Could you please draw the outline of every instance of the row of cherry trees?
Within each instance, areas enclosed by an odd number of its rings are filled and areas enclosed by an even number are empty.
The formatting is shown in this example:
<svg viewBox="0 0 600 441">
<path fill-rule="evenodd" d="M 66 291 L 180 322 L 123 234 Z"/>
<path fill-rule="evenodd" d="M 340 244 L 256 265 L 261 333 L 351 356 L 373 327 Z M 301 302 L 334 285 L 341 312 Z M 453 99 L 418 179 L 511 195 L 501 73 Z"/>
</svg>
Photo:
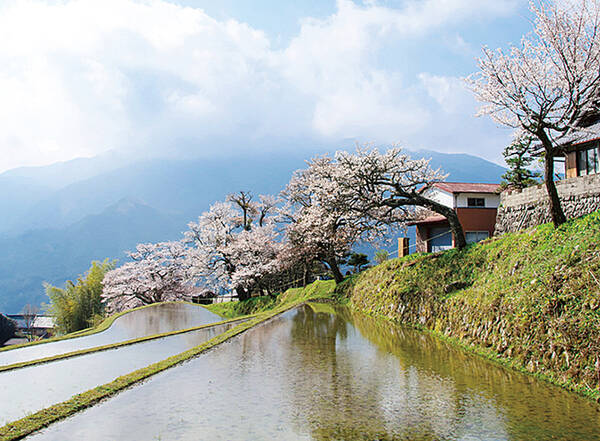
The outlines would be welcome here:
<svg viewBox="0 0 600 441">
<path fill-rule="evenodd" d="M 340 152 L 333 157 L 323 156 L 312 159 L 305 170 L 296 172 L 280 197 L 262 196 L 256 202 L 250 193 L 241 192 L 215 204 L 191 224 L 181 241 L 140 245 L 130 255 L 132 261 L 108 273 L 105 278 L 103 298 L 110 312 L 148 303 L 188 297 L 196 285 L 215 291 L 235 291 L 242 300 L 256 290 L 272 291 L 300 273 L 306 278 L 306 273 L 315 261 L 328 267 L 338 282 L 343 278 L 338 262 L 359 241 L 379 240 L 392 229 L 415 217 L 425 208 L 448 218 L 458 249 L 465 246 L 464 232 L 454 211 L 425 197 L 421 189 L 446 178 L 440 171 L 431 169 L 427 160 L 412 160 L 396 148 L 381 153 L 378 149 L 360 148 L 354 153 Z M 532 154 L 542 154 L 545 164 L 545 179 L 554 225 L 559 225 L 566 221 L 553 180 L 555 156 L 563 154 L 565 146 L 587 135 L 585 125 L 600 118 L 600 0 L 540 0 L 530 5 L 535 18 L 533 33 L 524 37 L 520 46 L 511 47 L 509 52 L 484 49 L 484 56 L 479 60 L 480 72 L 467 80 L 477 98 L 484 103 L 480 113 L 490 115 L 497 122 L 515 129 L 517 137 L 530 136 L 539 141 L 531 144 Z"/>
<path fill-rule="evenodd" d="M 318 156 L 309 161 L 306 169 L 295 172 L 289 183 L 279 196 L 262 195 L 256 201 L 250 191 L 229 195 L 225 201 L 215 203 L 195 221 L 188 224 L 189 228 L 179 241 L 137 245 L 135 251 L 128 253 L 131 261 L 107 273 L 104 279 L 103 300 L 109 313 L 151 303 L 188 298 L 201 287 L 214 293 L 233 292 L 243 301 L 256 291 L 272 294 L 293 282 L 305 282 L 315 264 L 327 268 L 338 282 L 343 279 L 340 262 L 358 242 L 382 241 L 393 230 L 420 215 L 419 206 L 448 216 L 460 246 L 464 245 L 464 235 L 454 212 L 422 196 L 422 189 L 446 177 L 438 170 L 433 170 L 426 159 L 412 160 L 397 147 L 385 151 L 364 147 L 353 153 L 339 152 L 334 156 Z"/>
</svg>

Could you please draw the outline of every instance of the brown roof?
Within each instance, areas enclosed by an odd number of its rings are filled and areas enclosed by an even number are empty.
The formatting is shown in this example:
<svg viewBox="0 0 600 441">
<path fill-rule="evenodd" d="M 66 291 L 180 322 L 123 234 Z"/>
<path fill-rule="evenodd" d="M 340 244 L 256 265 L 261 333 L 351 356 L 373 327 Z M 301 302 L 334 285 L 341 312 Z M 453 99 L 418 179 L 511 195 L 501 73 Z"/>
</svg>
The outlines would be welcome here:
<svg viewBox="0 0 600 441">
<path fill-rule="evenodd" d="M 500 193 L 500 184 L 474 183 L 466 183 L 444 182 L 433 183 L 432 187 L 438 188 L 447 192 L 452 193 Z"/>
<path fill-rule="evenodd" d="M 600 121 L 585 128 L 581 129 L 581 131 L 572 134 L 564 141 L 561 140 L 564 144 L 574 146 L 600 139 Z"/>
</svg>

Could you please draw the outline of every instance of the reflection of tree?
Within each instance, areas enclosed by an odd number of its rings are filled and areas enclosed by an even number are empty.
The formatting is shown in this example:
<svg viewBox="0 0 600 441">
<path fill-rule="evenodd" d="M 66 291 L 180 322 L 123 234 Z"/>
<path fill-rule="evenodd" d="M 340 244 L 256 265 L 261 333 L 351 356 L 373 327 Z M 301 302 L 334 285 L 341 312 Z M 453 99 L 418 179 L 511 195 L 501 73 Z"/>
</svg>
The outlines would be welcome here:
<svg viewBox="0 0 600 441">
<path fill-rule="evenodd" d="M 290 394 L 298 430 L 302 432 L 309 426 L 312 437 L 318 440 L 350 439 L 355 440 L 386 440 L 397 439 L 399 430 L 388 423 L 381 405 L 388 377 L 386 372 L 378 372 L 377 360 L 372 358 L 373 349 L 365 345 L 367 362 L 366 367 L 364 361 L 365 357 L 356 357 L 357 345 L 356 333 L 351 329 L 352 317 L 346 309 L 338 309 L 336 314 L 318 313 L 308 307 L 303 307 L 292 320 L 291 337 L 292 342 L 286 367 L 293 370 L 287 383 L 290 388 Z M 419 433 L 427 439 L 433 439 L 426 430 Z"/>
<path fill-rule="evenodd" d="M 479 424 L 479 431 L 484 424 L 492 424 L 494 418 L 503 420 L 502 425 L 511 439 L 551 438 L 558 433 L 564 433 L 567 427 L 587 433 L 586 423 L 590 418 L 598 423 L 598 414 L 593 405 L 583 399 L 524 375 L 492 364 L 484 359 L 465 353 L 430 335 L 386 321 L 359 314 L 353 314 L 353 323 L 363 336 L 385 353 L 390 353 L 395 356 L 404 370 L 415 370 L 419 372 L 419 396 L 430 396 L 440 403 L 451 404 L 445 411 L 452 409 L 453 433 L 460 435 L 468 425 Z M 438 420 L 444 409 L 429 404 L 422 410 L 430 413 L 432 420 Z M 440 426 L 435 431 L 439 434 Z"/>
<path fill-rule="evenodd" d="M 168 303 L 157 305 L 128 313 L 118 318 L 115 324 L 126 332 L 128 336 L 148 335 L 161 333 L 179 329 L 184 329 L 193 327 L 208 323 L 213 316 L 205 309 L 200 306 L 191 305 L 182 303 Z"/>
<path fill-rule="evenodd" d="M 577 433 L 591 433 L 581 424 L 597 418 L 591 404 L 587 407 L 576 397 L 570 396 L 522 375 L 503 369 L 453 348 L 445 343 L 424 333 L 338 308 L 331 315 L 324 306 L 308 307 L 300 308 L 290 319 L 290 345 L 282 344 L 281 378 L 292 408 L 292 424 L 299 433 L 309 433 L 316 440 L 390 440 L 403 439 L 426 440 L 459 439 L 473 437 L 484 439 L 546 439 L 570 426 Z"/>
</svg>

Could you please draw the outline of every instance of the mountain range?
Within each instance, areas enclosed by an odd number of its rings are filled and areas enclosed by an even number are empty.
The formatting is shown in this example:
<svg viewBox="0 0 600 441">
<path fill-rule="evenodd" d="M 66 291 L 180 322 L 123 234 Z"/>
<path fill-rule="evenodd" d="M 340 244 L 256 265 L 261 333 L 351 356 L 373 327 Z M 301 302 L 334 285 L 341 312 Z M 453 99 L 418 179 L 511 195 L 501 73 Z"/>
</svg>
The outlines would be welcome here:
<svg viewBox="0 0 600 441">
<path fill-rule="evenodd" d="M 124 251 L 134 248 L 137 243 L 179 239 L 188 222 L 195 219 L 215 201 L 224 199 L 228 193 L 249 190 L 256 194 L 277 194 L 289 180 L 294 170 L 306 167 L 304 161 L 311 156 L 302 149 L 292 153 L 246 155 L 224 158 L 175 160 L 171 159 L 124 159 L 113 153 L 93 158 L 83 158 L 42 167 L 27 167 L 10 170 L 0 174 L 0 295 L 0 312 L 17 313 L 28 303 L 38 305 L 46 301 L 42 282 L 61 285 L 86 271 L 91 261 L 109 258 L 125 259 Z M 503 168 L 484 159 L 464 154 L 446 154 L 430 151 L 409 152 L 415 158 L 430 157 L 432 167 L 441 168 L 449 174 L 448 181 L 477 182 L 499 182 Z"/>
</svg>

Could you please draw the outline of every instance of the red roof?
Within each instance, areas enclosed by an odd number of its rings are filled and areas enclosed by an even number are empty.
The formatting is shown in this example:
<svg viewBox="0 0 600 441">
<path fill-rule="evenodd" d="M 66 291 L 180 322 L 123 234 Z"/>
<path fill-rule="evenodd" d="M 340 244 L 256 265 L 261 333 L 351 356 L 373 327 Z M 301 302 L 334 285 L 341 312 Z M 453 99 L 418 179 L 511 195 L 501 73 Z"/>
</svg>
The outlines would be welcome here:
<svg viewBox="0 0 600 441">
<path fill-rule="evenodd" d="M 432 185 L 432 187 L 438 188 L 447 192 L 455 194 L 456 193 L 500 193 L 500 184 L 474 183 L 467 183 L 445 182 L 437 182 Z"/>
</svg>

